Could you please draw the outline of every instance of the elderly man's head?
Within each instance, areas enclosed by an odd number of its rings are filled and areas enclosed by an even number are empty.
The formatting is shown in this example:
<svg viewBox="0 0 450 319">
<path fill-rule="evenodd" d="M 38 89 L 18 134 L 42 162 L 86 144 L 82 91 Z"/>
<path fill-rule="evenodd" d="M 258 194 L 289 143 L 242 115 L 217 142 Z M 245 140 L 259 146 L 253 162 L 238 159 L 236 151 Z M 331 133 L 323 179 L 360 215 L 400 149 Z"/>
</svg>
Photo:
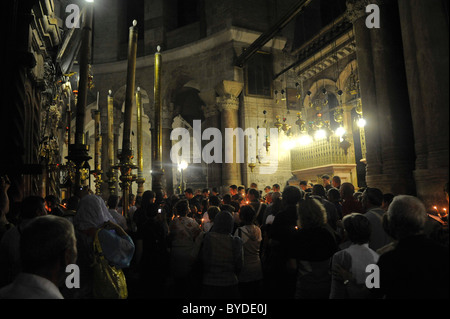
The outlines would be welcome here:
<svg viewBox="0 0 450 319">
<path fill-rule="evenodd" d="M 398 240 L 410 236 L 420 234 L 424 228 L 427 216 L 426 210 L 424 204 L 416 197 L 408 195 L 398 195 L 393 200 L 384 218 L 384 225 L 389 235 Z"/>
<path fill-rule="evenodd" d="M 65 267 L 69 264 L 75 263 L 77 256 L 76 239 L 73 224 L 64 218 L 51 215 L 37 217 L 30 222 L 23 230 L 20 241 L 20 255 L 22 263 L 23 271 L 43 276 L 57 283 L 61 278 L 65 272 Z"/>
</svg>

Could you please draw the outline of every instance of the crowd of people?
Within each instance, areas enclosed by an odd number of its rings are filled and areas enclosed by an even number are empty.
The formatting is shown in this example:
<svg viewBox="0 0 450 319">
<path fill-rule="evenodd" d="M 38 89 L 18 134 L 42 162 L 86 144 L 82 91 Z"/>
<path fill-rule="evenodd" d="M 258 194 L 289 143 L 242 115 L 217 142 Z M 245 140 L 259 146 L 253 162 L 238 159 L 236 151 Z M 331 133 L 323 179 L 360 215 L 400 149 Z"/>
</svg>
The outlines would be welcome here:
<svg viewBox="0 0 450 319">
<path fill-rule="evenodd" d="M 56 196 L 31 196 L 23 199 L 17 210 L 11 208 L 7 194 L 9 183 L 2 177 L 0 187 L 0 298 L 44 298 L 88 299 L 95 298 L 93 293 L 92 250 L 94 238 L 98 236 L 105 259 L 125 274 L 129 298 L 171 299 L 315 299 L 449 298 L 448 216 L 433 216 L 415 196 L 387 194 L 376 188 L 369 187 L 357 189 L 350 183 L 341 181 L 338 176 L 323 176 L 323 183 L 311 184 L 303 181 L 296 185 L 287 185 L 282 189 L 277 183 L 259 190 L 254 182 L 248 188 L 232 184 L 227 191 L 220 193 L 217 188 L 198 190 L 187 188 L 183 194 L 166 197 L 147 189 L 141 196 L 130 196 L 130 206 L 124 211 L 119 195 L 112 195 L 106 200 L 85 189 L 61 203 Z M 80 281 L 77 288 L 68 287 L 66 267 L 72 264 L 79 266 Z M 448 204 L 448 183 L 444 188 Z"/>
</svg>

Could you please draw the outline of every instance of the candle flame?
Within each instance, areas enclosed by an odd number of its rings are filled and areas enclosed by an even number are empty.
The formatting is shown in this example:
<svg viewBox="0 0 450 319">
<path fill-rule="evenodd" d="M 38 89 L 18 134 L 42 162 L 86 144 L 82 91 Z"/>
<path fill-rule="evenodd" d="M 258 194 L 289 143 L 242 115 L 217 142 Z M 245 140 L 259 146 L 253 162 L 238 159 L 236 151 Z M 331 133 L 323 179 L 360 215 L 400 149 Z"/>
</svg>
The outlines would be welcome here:
<svg viewBox="0 0 450 319">
<path fill-rule="evenodd" d="M 112 90 L 108 90 L 110 91 L 108 92 L 111 97 L 112 94 Z"/>
<path fill-rule="evenodd" d="M 161 48 L 158 44 L 157 48 L 157 52 L 160 53 Z"/>
<path fill-rule="evenodd" d="M 137 25 L 137 20 L 133 20 L 133 27 L 136 27 Z"/>
</svg>

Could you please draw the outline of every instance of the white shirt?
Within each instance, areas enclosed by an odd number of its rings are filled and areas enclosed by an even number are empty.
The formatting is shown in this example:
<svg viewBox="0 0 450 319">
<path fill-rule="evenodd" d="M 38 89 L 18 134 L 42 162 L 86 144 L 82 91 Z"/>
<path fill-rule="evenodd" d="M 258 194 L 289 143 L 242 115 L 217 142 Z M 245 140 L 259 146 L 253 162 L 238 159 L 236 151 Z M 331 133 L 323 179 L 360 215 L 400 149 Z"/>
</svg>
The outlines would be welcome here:
<svg viewBox="0 0 450 319">
<path fill-rule="evenodd" d="M 364 244 L 360 245 L 352 243 L 348 248 L 339 251 L 334 254 L 332 260 L 332 267 L 338 264 L 348 271 L 350 271 L 357 284 L 361 285 L 365 283 L 368 273 L 365 272 L 367 265 L 372 264 L 377 264 L 379 256 L 376 252 L 369 248 L 369 244 Z M 345 285 L 337 280 L 333 274 L 330 295 L 330 299 L 359 298 L 365 298 L 365 291 L 355 290 L 350 287 L 347 290 Z"/>
<path fill-rule="evenodd" d="M 58 288 L 54 283 L 47 279 L 33 274 L 25 273 L 20 273 L 16 278 L 13 283 L 1 289 L 0 290 L 0 299 L 64 299 L 64 298 Z"/>
</svg>

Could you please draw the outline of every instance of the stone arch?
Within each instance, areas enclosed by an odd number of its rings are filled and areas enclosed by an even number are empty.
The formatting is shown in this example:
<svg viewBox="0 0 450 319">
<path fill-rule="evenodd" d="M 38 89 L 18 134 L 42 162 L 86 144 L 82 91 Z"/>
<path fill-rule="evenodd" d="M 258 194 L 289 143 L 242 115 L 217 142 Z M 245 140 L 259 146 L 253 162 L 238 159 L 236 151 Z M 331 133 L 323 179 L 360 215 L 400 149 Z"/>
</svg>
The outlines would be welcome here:
<svg viewBox="0 0 450 319">
<path fill-rule="evenodd" d="M 203 122 L 205 118 L 203 112 L 202 107 L 205 104 L 202 100 L 199 95 L 200 91 L 192 87 L 184 86 L 179 90 L 175 93 L 173 102 L 174 104 L 174 116 L 181 115 L 186 121 L 192 125 L 193 120 L 200 120 Z"/>
<path fill-rule="evenodd" d="M 324 85 L 328 92 L 330 92 L 334 93 L 336 89 L 336 82 L 330 79 L 325 78 L 321 78 L 312 83 L 310 87 L 307 91 L 311 91 L 311 98 L 313 98 L 317 95 L 318 91 L 320 92 Z M 309 99 L 305 98 L 303 102 L 303 105 L 307 110 L 309 106 Z"/>
<path fill-rule="evenodd" d="M 338 100 L 336 83 L 332 80 L 325 78 L 316 80 L 310 87 L 309 90 L 311 93 L 310 97 L 306 97 L 304 100 L 303 105 L 306 111 L 306 116 L 307 120 L 312 120 L 319 111 L 314 108 L 309 106 L 310 101 L 313 101 L 317 98 L 322 94 L 322 90 L 325 86 L 328 96 L 328 104 L 322 107 L 320 111 L 323 115 L 323 120 L 330 120 L 330 124 L 333 119 L 333 113 L 330 111 L 337 106 Z M 329 106 L 333 106 L 331 110 Z"/>
<path fill-rule="evenodd" d="M 163 100 L 163 105 L 166 105 L 171 114 L 169 116 L 171 122 L 177 115 L 181 115 L 184 119 L 192 124 L 192 119 L 199 119 L 203 121 L 204 117 L 202 107 L 205 104 L 199 95 L 201 87 L 198 80 L 194 78 L 183 68 L 179 67 L 171 71 L 169 77 L 171 80 L 165 87 L 164 91 L 162 92 Z"/>
<path fill-rule="evenodd" d="M 182 128 L 188 131 L 190 138 L 189 142 L 190 148 L 189 164 L 188 168 L 183 174 L 186 183 L 186 187 L 190 187 L 194 189 L 203 188 L 205 187 L 206 174 L 204 166 L 202 162 L 201 155 L 196 159 L 201 163 L 196 163 L 194 151 L 194 148 L 200 146 L 194 143 L 196 142 L 193 137 L 193 123 L 188 121 L 181 114 L 177 114 L 179 115 L 174 116 L 172 123 L 172 129 Z M 181 181 L 181 176 L 178 170 L 177 163 L 173 163 L 172 170 L 173 181 L 173 185 L 179 186 Z M 179 140 L 172 141 L 172 146 L 181 141 Z"/>
</svg>

